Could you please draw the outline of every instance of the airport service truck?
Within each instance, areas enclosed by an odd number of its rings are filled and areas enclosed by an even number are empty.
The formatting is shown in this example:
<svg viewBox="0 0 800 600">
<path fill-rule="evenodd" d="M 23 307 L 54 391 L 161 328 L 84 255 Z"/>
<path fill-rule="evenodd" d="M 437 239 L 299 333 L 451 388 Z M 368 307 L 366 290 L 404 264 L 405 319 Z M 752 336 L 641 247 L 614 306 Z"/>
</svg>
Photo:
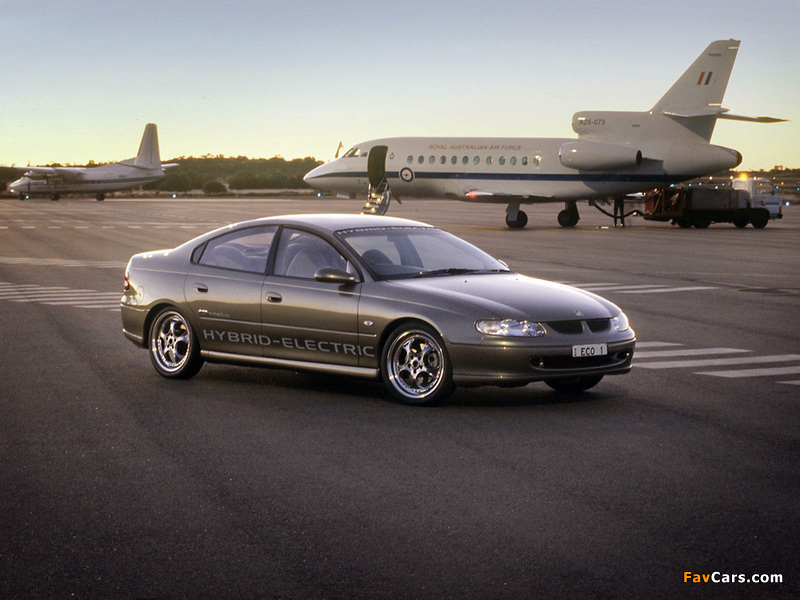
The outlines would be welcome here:
<svg viewBox="0 0 800 600">
<path fill-rule="evenodd" d="M 704 186 L 674 187 L 658 189 L 646 194 L 644 216 L 645 220 L 668 221 L 685 228 L 691 227 L 706 228 L 713 222 L 733 223 L 737 228 L 743 228 L 750 224 L 759 229 L 765 227 L 770 220 L 782 218 L 782 200 L 769 180 L 759 178 L 735 179 L 731 186 L 719 189 Z"/>
</svg>

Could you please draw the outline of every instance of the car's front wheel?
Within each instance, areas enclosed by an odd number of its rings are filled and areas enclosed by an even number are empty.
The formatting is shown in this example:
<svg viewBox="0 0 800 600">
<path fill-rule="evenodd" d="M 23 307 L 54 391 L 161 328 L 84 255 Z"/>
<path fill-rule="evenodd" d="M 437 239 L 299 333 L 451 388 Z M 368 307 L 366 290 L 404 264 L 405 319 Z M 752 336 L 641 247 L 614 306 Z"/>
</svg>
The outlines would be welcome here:
<svg viewBox="0 0 800 600">
<path fill-rule="evenodd" d="M 450 395 L 454 388 L 452 381 L 452 369 L 444 342 L 434 329 L 424 323 L 411 323 L 400 327 L 391 334 L 385 343 L 382 355 L 381 373 L 385 384 L 390 393 L 401 402 L 412 405 L 428 406 L 440 403 Z"/>
<path fill-rule="evenodd" d="M 568 378 L 559 378 L 545 379 L 544 383 L 557 391 L 566 392 L 583 392 L 597 385 L 603 379 L 603 375 L 596 375 L 592 376 L 580 376 Z"/>
<path fill-rule="evenodd" d="M 152 363 L 159 374 L 165 377 L 175 379 L 186 379 L 191 377 L 199 371 L 203 363 L 197 338 L 190 324 L 184 315 L 177 309 L 169 307 L 160 311 L 153 320 L 149 334 L 149 351 Z"/>
</svg>

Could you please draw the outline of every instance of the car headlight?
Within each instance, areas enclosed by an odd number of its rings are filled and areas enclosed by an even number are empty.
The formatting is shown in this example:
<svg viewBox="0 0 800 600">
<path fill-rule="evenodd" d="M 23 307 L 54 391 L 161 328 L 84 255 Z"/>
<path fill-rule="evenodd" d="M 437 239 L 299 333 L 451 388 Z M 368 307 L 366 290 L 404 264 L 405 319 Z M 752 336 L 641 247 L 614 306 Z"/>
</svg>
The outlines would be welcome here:
<svg viewBox="0 0 800 600">
<path fill-rule="evenodd" d="M 630 327 L 629 322 L 627 317 L 624 313 L 620 313 L 619 315 L 611 319 L 611 323 L 614 330 L 620 332 L 627 331 Z"/>
<path fill-rule="evenodd" d="M 476 329 L 483 334 L 492 336 L 515 337 L 540 337 L 545 335 L 546 331 L 539 323 L 528 321 L 522 321 L 506 319 L 504 320 L 481 320 L 476 323 Z"/>
</svg>

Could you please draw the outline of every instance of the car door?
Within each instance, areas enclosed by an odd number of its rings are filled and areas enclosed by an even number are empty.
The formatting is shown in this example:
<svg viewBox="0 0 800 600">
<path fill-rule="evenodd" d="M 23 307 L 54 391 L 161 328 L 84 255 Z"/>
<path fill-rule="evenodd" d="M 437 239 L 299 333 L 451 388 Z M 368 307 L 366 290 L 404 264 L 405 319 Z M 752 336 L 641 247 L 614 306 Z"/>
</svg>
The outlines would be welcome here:
<svg viewBox="0 0 800 600">
<path fill-rule="evenodd" d="M 314 275 L 322 267 L 333 267 L 356 274 L 355 268 L 332 244 L 318 235 L 299 229 L 283 228 L 275 254 L 274 268 L 264 283 L 264 300 L 262 308 L 263 335 L 268 344 L 262 345 L 264 356 L 298 361 L 357 366 L 361 356 L 375 351 L 358 345 L 358 306 L 361 283 L 346 284 L 316 281 Z"/>
<path fill-rule="evenodd" d="M 259 226 L 229 232 L 210 240 L 201 248 L 195 251 L 192 264 L 185 282 L 185 297 L 199 327 L 197 333 L 201 348 L 205 350 L 244 355 L 260 356 L 262 343 L 261 316 L 262 293 L 268 258 L 278 226 Z"/>
</svg>

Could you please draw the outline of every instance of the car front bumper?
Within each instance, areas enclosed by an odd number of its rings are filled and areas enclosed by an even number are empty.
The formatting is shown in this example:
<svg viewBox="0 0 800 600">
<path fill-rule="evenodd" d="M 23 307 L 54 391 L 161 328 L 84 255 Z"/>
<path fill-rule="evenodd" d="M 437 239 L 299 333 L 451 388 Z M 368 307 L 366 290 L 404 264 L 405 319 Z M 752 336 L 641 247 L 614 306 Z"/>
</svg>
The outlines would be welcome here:
<svg viewBox="0 0 800 600">
<path fill-rule="evenodd" d="M 450 344 L 448 350 L 453 369 L 454 384 L 461 386 L 498 385 L 517 385 L 554 378 L 568 378 L 582 376 L 623 374 L 630 371 L 636 339 L 634 337 L 623 341 L 607 342 L 607 355 L 573 358 L 572 345 L 556 346 L 539 346 L 507 344 L 480 345 Z"/>
</svg>

